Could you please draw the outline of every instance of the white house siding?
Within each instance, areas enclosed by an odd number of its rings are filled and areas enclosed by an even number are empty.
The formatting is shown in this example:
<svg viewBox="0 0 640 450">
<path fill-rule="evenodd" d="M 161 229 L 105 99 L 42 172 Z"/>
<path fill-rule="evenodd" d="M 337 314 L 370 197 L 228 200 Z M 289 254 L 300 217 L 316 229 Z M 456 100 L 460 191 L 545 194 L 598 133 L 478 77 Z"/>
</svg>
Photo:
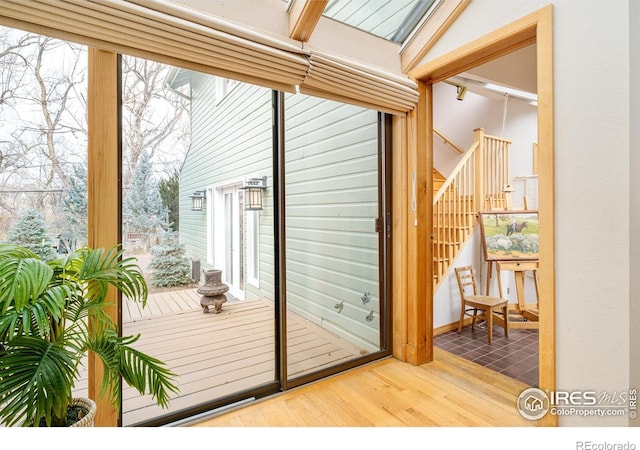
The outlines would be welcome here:
<svg viewBox="0 0 640 450">
<path fill-rule="evenodd" d="M 272 186 L 272 94 L 270 89 L 239 83 L 216 106 L 215 95 L 215 77 L 194 73 L 192 88 L 192 144 L 182 169 L 180 179 L 180 236 L 190 258 L 200 260 L 203 269 L 217 268 L 214 261 L 207 261 L 207 216 L 212 217 L 211 209 L 215 200 L 208 196 L 202 211 L 192 211 L 189 195 L 197 190 L 212 189 L 229 180 L 242 181 L 252 176 L 268 176 L 267 186 Z M 245 281 L 245 299 L 263 296 L 273 299 L 273 213 L 271 197 L 273 191 L 267 190 L 265 208 L 260 213 L 260 290 Z M 211 237 L 215 235 L 212 221 Z M 242 214 L 244 221 L 246 230 L 246 214 Z M 215 247 L 210 250 L 215 256 Z"/>
<path fill-rule="evenodd" d="M 285 178 L 286 208 L 287 304 L 289 309 L 370 350 L 379 349 L 379 310 L 378 241 L 374 220 L 378 217 L 378 153 L 376 112 L 352 106 L 301 95 L 287 95 L 285 99 Z M 362 299 L 365 293 L 370 293 L 370 301 L 365 303 Z M 336 309 L 342 303 L 342 310 Z"/>
</svg>

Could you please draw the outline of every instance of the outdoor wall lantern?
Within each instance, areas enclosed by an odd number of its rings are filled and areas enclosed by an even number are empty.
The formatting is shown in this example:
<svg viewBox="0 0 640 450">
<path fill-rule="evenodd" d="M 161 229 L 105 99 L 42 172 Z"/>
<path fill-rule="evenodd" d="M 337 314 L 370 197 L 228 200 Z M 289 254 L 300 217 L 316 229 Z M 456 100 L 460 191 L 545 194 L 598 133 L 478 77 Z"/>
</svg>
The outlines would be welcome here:
<svg viewBox="0 0 640 450">
<path fill-rule="evenodd" d="M 245 185 L 241 189 L 245 190 L 246 193 L 245 198 L 245 210 L 263 210 L 263 193 L 267 188 L 266 184 L 267 178 L 266 176 L 259 178 L 251 178 L 247 180 Z"/>
<path fill-rule="evenodd" d="M 192 211 L 202 211 L 203 207 L 203 203 L 206 197 L 205 191 L 195 191 L 190 197 L 192 201 Z"/>
</svg>

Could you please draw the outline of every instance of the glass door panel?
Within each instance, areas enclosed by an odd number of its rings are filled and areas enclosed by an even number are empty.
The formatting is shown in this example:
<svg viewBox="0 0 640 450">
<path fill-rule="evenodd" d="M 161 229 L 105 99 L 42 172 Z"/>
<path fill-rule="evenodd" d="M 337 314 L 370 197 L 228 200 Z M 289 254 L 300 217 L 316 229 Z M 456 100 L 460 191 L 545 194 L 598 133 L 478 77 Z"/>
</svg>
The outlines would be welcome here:
<svg viewBox="0 0 640 450">
<path fill-rule="evenodd" d="M 303 95 L 285 96 L 285 153 L 284 157 L 286 244 L 286 355 L 288 379 L 293 379 L 348 362 L 381 350 L 380 277 L 379 236 L 375 226 L 380 215 L 379 194 L 379 167 L 378 112 Z"/>
<path fill-rule="evenodd" d="M 122 90 L 123 156 L 123 244 L 128 254 L 136 257 L 148 280 L 150 294 L 146 309 L 123 299 L 122 318 L 123 334 L 142 334 L 137 347 L 165 362 L 176 374 L 180 390 L 166 411 L 157 407 L 151 399 L 124 387 L 122 425 L 142 425 L 174 420 L 255 396 L 254 390 L 277 389 L 276 378 L 274 284 L 274 246 L 272 190 L 266 189 L 263 211 L 244 211 L 242 188 L 250 177 L 267 175 L 269 187 L 273 178 L 272 97 L 271 90 L 139 59 L 123 56 Z M 259 236 L 260 247 L 252 253 L 252 274 L 243 273 L 249 265 L 244 260 L 250 240 L 245 231 L 250 225 Z M 245 284 L 248 275 L 260 282 Z"/>
<path fill-rule="evenodd" d="M 242 270 L 242 247 L 241 243 L 246 241 L 243 235 L 244 212 L 241 205 L 240 200 L 239 190 L 237 186 L 230 186 L 222 189 L 223 207 L 223 218 L 221 222 L 223 239 L 223 249 L 224 253 L 223 262 L 221 266 L 223 280 L 229 287 L 229 291 L 231 295 L 240 300 L 244 299 L 244 292 Z"/>
</svg>

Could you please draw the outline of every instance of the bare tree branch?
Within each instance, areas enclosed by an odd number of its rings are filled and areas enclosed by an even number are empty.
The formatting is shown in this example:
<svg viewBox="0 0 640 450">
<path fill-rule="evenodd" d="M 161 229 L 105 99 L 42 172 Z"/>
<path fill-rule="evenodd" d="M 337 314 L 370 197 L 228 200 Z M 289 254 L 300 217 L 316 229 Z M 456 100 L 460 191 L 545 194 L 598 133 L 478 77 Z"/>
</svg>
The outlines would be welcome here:
<svg viewBox="0 0 640 450">
<path fill-rule="evenodd" d="M 155 161 L 160 161 L 175 158 L 175 149 L 177 144 L 184 145 L 189 131 L 181 128 L 187 109 L 187 105 L 185 101 L 165 88 L 164 83 L 168 67 L 156 62 L 130 57 L 123 57 L 123 96 L 124 122 L 123 139 L 125 152 L 123 173 L 124 185 L 128 186 L 141 154 L 145 152 Z M 167 168 L 167 173 L 171 172 L 172 168 Z"/>
</svg>

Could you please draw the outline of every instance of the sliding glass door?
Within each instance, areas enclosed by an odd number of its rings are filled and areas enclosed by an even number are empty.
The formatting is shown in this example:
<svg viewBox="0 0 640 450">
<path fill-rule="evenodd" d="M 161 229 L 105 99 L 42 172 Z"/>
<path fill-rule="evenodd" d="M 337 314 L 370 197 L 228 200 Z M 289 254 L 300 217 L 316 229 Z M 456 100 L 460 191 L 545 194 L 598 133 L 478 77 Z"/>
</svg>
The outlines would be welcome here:
<svg viewBox="0 0 640 450">
<path fill-rule="evenodd" d="M 122 425 L 153 425 L 172 421 L 239 401 L 261 397 L 379 357 L 387 350 L 384 269 L 385 262 L 383 147 L 379 112 L 299 94 L 286 95 L 261 87 L 125 56 L 122 60 L 122 139 L 123 143 L 122 240 L 128 256 L 136 257 L 148 280 L 150 294 L 146 309 L 122 298 L 122 334 L 141 334 L 137 347 L 163 361 L 176 374 L 180 390 L 166 411 L 125 386 Z"/>
<path fill-rule="evenodd" d="M 2 162 L 0 208 L 6 213 L 0 228 L 6 242 L 21 243 L 27 223 L 39 225 L 39 234 L 28 241 L 54 260 L 87 243 L 87 186 L 94 186 L 96 195 L 121 202 L 120 238 L 126 257 L 135 258 L 147 281 L 149 296 L 145 306 L 123 297 L 119 306 L 122 335 L 141 335 L 133 347 L 163 361 L 175 375 L 179 390 L 165 410 L 124 383 L 120 423 L 125 426 L 165 424 L 234 403 L 262 397 L 370 360 L 388 352 L 388 287 L 384 281 L 386 260 L 384 154 L 381 115 L 375 111 L 299 94 L 283 94 L 266 88 L 124 55 L 120 57 L 121 186 L 108 185 L 95 176 L 87 180 L 86 109 L 86 48 L 9 29 L 0 29 L 7 43 L 15 41 L 18 61 L 40 60 L 41 64 L 9 65 L 3 89 L 8 102 L 2 106 L 7 156 Z M 83 366 L 73 392 L 85 396 L 92 374 Z M 41 109 L 46 92 L 32 87 L 37 86 L 67 95 Z M 89 228 L 95 230 L 106 224 L 92 223 Z M 53 115 L 61 119 L 52 126 Z"/>
<path fill-rule="evenodd" d="M 288 380 L 305 379 L 315 372 L 327 372 L 333 368 L 350 364 L 364 356 L 380 352 L 383 348 L 381 261 L 381 159 L 378 112 L 367 109 L 298 94 L 285 96 L 284 154 L 285 230 L 286 364 Z"/>
<path fill-rule="evenodd" d="M 136 257 L 148 281 L 150 293 L 146 309 L 122 298 L 122 334 L 141 334 L 137 347 L 163 361 L 176 375 L 180 391 L 164 411 L 151 400 L 128 388 L 124 388 L 122 425 L 147 425 L 173 421 L 228 404 L 278 390 L 275 312 L 273 183 L 272 90 L 134 58 L 122 56 L 123 216 L 123 243 L 128 255 Z M 261 210 L 247 210 L 245 188 L 252 179 L 266 177 Z"/>
<path fill-rule="evenodd" d="M 150 285 L 149 307 L 142 309 L 123 298 L 123 334 L 141 333 L 140 347 L 165 362 L 178 376 L 180 391 L 165 412 L 127 388 L 124 392 L 123 425 L 148 424 L 276 392 L 378 357 L 387 349 L 384 271 L 385 251 L 383 178 L 384 164 L 380 116 L 376 111 L 302 95 L 282 95 L 260 87 L 235 83 L 223 94 L 215 77 L 167 67 L 170 91 L 163 94 L 188 99 L 191 112 L 188 139 L 181 154 L 179 139 L 164 155 L 161 148 L 133 148 L 134 142 L 125 141 L 123 162 L 130 164 L 123 191 L 123 240 L 126 250 L 140 261 Z M 123 136 L 147 135 L 148 130 L 131 130 L 134 125 L 123 108 Z M 217 271 L 223 301 L 216 306 L 209 276 Z M 178 200 L 178 217 L 167 221 L 171 198 Z M 165 196 L 169 180 L 175 172 L 177 195 Z M 175 259 L 172 268 L 166 269 L 169 257 Z M 168 115 L 182 113 L 181 104 Z"/>
</svg>

